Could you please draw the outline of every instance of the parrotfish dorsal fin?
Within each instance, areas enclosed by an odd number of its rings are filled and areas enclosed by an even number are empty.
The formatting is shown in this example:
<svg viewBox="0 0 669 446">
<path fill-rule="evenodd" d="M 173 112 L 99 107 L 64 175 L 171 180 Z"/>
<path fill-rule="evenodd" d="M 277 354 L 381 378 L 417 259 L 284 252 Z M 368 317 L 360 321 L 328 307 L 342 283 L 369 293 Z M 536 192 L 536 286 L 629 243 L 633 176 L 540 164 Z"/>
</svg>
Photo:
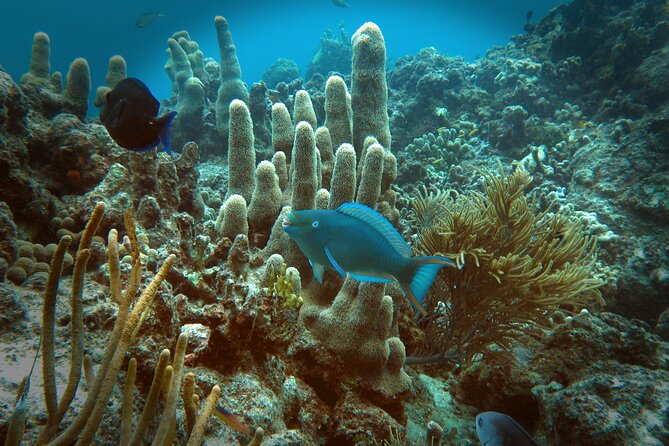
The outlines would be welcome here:
<svg viewBox="0 0 669 446">
<path fill-rule="evenodd" d="M 413 253 L 411 248 L 399 233 L 392 225 L 389 221 L 376 211 L 366 206 L 356 203 L 344 203 L 336 209 L 336 211 L 348 216 L 352 217 L 371 226 L 382 234 L 385 238 L 397 252 L 406 257 L 412 257 Z"/>
</svg>

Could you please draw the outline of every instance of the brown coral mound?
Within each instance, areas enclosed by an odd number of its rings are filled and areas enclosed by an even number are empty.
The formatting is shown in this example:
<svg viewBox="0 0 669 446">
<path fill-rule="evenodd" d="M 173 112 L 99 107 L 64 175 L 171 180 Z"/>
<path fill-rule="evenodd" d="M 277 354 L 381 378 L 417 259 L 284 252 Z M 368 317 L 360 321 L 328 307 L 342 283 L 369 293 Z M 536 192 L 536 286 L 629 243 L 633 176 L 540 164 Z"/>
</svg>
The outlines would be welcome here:
<svg viewBox="0 0 669 446">
<path fill-rule="evenodd" d="M 423 193 L 413 203 L 413 223 L 418 230 L 417 251 L 421 254 L 440 254 L 456 259 L 462 269 L 443 269 L 428 301 L 435 313 L 426 321 L 427 349 L 430 356 L 413 358 L 411 362 L 449 360 L 465 364 L 481 353 L 508 352 L 521 333 L 533 326 L 546 326 L 550 324 L 550 310 L 558 308 L 574 311 L 604 304 L 599 288 L 604 283 L 595 276 L 595 240 L 585 235 L 581 224 L 562 212 L 533 212 L 524 192 L 532 180 L 524 169 L 516 169 L 510 176 L 486 174 L 483 192 L 460 195 L 441 193 Z"/>
</svg>

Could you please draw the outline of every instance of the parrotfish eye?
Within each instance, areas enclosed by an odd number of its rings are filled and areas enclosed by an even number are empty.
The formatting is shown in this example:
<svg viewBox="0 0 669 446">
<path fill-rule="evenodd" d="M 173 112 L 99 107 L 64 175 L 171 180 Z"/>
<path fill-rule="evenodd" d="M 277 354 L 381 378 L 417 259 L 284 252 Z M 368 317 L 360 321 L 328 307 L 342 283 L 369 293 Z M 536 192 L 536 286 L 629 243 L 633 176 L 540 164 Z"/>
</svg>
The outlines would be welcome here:
<svg viewBox="0 0 669 446">
<path fill-rule="evenodd" d="M 477 421 L 478 422 L 478 426 L 481 427 L 483 427 L 483 420 L 480 416 Z"/>
<path fill-rule="evenodd" d="M 318 228 L 319 226 L 319 221 L 313 221 L 311 225 L 314 229 Z"/>
</svg>

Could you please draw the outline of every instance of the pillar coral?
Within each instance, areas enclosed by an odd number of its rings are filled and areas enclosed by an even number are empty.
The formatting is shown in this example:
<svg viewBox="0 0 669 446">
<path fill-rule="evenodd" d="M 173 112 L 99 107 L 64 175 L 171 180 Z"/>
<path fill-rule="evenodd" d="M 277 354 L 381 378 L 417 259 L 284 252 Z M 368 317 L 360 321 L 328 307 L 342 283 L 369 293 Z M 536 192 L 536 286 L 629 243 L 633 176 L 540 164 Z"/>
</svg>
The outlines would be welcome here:
<svg viewBox="0 0 669 446">
<path fill-rule="evenodd" d="M 390 150 L 391 144 L 391 139 L 387 109 L 387 100 L 388 96 L 385 67 L 386 59 L 386 52 L 384 38 L 378 26 L 369 21 L 359 28 L 353 36 L 352 41 L 353 54 L 352 58 L 351 95 L 353 115 L 353 144 L 359 157 L 362 153 L 363 143 L 367 136 L 374 136 L 385 149 Z"/>
<path fill-rule="evenodd" d="M 227 20 L 221 16 L 215 17 L 215 24 L 220 54 L 220 78 L 221 82 L 219 87 L 216 105 L 216 126 L 224 137 L 228 132 L 229 103 L 235 98 L 248 103 L 248 92 L 245 85 L 242 80 L 241 69 L 237 56 L 236 49 L 229 28 Z"/>
<path fill-rule="evenodd" d="M 227 196 L 238 194 L 244 197 L 247 202 L 250 202 L 252 193 L 255 186 L 255 180 L 254 175 L 256 164 L 254 141 L 253 127 L 249 109 L 243 101 L 236 99 L 230 103 L 229 112 L 230 127 L 228 147 L 228 166 L 229 172 Z"/>
<path fill-rule="evenodd" d="M 310 334 L 330 350 L 336 353 L 353 375 L 363 376 L 369 383 L 373 389 L 387 396 L 392 396 L 410 389 L 410 378 L 402 369 L 406 353 L 403 343 L 397 336 L 397 328 L 394 313 L 393 299 L 385 293 L 385 284 L 375 283 L 360 283 L 348 277 L 344 282 L 343 286 L 330 305 L 320 305 L 312 300 L 306 300 L 300 314 L 300 319 Z"/>
</svg>

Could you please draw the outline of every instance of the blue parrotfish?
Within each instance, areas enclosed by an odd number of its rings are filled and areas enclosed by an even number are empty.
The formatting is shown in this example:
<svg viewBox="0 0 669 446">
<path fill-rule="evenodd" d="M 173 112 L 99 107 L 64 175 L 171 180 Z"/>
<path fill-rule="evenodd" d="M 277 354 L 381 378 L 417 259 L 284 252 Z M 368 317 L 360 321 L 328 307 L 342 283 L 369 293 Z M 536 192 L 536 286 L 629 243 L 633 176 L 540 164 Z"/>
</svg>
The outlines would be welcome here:
<svg viewBox="0 0 669 446">
<path fill-rule="evenodd" d="M 476 425 L 477 435 L 482 446 L 537 446 L 537 444 L 528 433 L 524 430 L 522 426 L 511 417 L 505 414 L 490 411 L 480 413 L 476 418 Z"/>
<path fill-rule="evenodd" d="M 100 113 L 100 119 L 110 135 L 118 145 L 127 149 L 140 152 L 152 149 L 162 142 L 164 150 L 171 155 L 169 133 L 169 128 L 176 112 L 172 111 L 160 117 L 157 117 L 160 105 L 148 88 L 141 80 L 129 77 L 121 80 L 113 89 L 106 94 L 105 101 Z"/>
<path fill-rule="evenodd" d="M 316 279 L 322 284 L 325 267 L 331 268 L 345 278 L 348 273 L 353 279 L 364 282 L 388 282 L 397 281 L 412 304 L 425 315 L 422 302 L 440 269 L 445 266 L 456 266 L 455 262 L 443 256 L 413 257 L 412 249 L 387 219 L 373 209 L 357 203 L 344 203 L 335 210 L 301 210 L 288 213 L 282 223 L 284 230 L 294 240 L 310 262 Z"/>
</svg>

